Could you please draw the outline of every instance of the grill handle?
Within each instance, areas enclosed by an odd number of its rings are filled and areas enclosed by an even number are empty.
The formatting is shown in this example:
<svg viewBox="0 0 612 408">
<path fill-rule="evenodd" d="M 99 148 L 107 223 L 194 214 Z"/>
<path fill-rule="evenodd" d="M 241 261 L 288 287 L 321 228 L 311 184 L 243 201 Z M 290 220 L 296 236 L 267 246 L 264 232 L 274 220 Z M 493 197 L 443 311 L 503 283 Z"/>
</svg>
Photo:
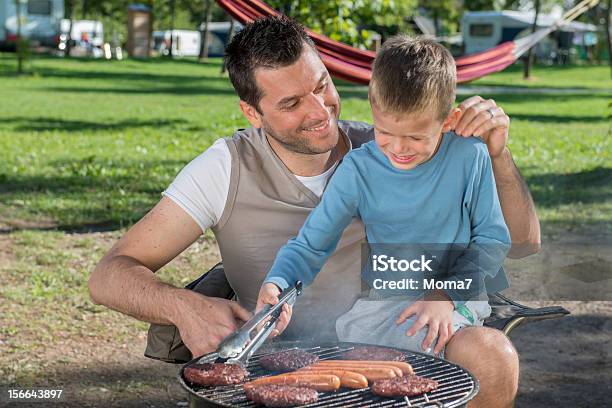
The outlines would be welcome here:
<svg viewBox="0 0 612 408">
<path fill-rule="evenodd" d="M 290 305 L 294 304 L 297 297 L 302 292 L 302 284 L 299 280 L 294 286 L 286 289 L 279 295 L 279 302 L 275 305 L 266 305 L 254 316 L 238 330 L 224 339 L 219 346 L 217 351 L 218 355 L 216 362 L 227 363 L 237 363 L 246 366 L 250 357 L 261 345 L 268 338 L 281 314 L 282 310 L 282 306 L 286 303 Z M 262 325 L 264 321 L 262 328 L 257 332 L 257 328 Z"/>
</svg>

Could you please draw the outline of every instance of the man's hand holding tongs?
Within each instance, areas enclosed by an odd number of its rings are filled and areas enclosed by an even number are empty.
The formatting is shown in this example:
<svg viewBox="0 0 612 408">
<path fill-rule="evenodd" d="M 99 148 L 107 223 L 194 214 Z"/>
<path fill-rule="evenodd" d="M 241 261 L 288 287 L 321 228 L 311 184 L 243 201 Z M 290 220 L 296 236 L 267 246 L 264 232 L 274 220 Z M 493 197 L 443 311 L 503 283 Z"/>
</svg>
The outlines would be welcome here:
<svg viewBox="0 0 612 408">
<path fill-rule="evenodd" d="M 270 283 L 266 283 L 262 285 L 259 293 L 255 313 L 259 312 L 263 308 L 265 304 L 276 305 L 279 301 L 279 295 L 281 294 L 281 290 L 274 284 Z M 282 333 L 289 323 L 292 313 L 292 306 L 286 303 L 283 306 L 282 311 L 276 325 L 271 334 L 270 337 L 275 337 Z"/>
</svg>

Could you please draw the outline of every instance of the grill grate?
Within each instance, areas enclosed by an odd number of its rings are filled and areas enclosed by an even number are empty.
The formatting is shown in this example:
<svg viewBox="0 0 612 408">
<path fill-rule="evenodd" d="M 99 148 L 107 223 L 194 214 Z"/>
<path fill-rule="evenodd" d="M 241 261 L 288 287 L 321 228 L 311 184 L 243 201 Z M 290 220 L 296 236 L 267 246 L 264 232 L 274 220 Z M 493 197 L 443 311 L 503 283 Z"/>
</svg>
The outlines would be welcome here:
<svg viewBox="0 0 612 408">
<path fill-rule="evenodd" d="M 406 351 L 406 361 L 412 365 L 415 374 L 438 381 L 439 385 L 437 390 L 415 397 L 405 397 L 401 399 L 394 399 L 377 396 L 371 393 L 369 389 L 351 390 L 343 389 L 335 392 L 319 393 L 319 401 L 304 407 L 418 407 L 455 407 L 463 405 L 475 395 L 478 389 L 478 385 L 474 377 L 465 370 L 449 362 L 423 354 Z M 302 345 L 298 342 L 277 342 L 270 345 L 271 351 L 257 353 L 250 359 L 248 367 L 249 374 L 247 381 L 260 377 L 275 374 L 260 367 L 259 360 L 261 356 L 293 348 L 299 348 L 318 355 L 320 359 L 337 359 L 341 354 L 358 346 L 353 343 L 338 343 L 331 345 L 308 346 Z M 185 382 L 179 373 L 180 382 L 190 393 L 192 397 L 207 402 L 212 405 L 235 407 L 253 407 L 258 406 L 247 399 L 241 384 L 215 387 L 202 387 Z M 185 366 L 198 362 L 213 362 L 217 354 L 213 354 L 191 362 Z"/>
</svg>

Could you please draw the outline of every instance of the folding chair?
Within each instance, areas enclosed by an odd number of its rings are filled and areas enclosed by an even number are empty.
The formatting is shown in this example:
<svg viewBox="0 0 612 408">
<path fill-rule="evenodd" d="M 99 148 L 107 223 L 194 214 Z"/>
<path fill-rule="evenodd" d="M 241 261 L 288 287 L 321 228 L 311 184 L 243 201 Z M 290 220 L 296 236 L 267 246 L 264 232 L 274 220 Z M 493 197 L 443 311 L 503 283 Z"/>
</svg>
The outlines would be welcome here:
<svg viewBox="0 0 612 408">
<path fill-rule="evenodd" d="M 537 308 L 532 308 L 513 301 L 500 293 L 489 294 L 489 302 L 492 309 L 492 313 L 490 317 L 486 319 L 484 325 L 501 330 L 505 335 L 509 336 L 512 330 L 523 324 L 536 321 L 563 317 L 571 312 L 560 306 L 553 306 Z"/>
</svg>

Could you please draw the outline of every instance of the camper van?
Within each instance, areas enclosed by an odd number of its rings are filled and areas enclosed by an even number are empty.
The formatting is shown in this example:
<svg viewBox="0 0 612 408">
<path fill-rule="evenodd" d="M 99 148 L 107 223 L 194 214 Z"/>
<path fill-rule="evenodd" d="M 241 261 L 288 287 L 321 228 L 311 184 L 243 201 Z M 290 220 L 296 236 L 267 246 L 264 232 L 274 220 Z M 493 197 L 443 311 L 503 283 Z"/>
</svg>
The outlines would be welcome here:
<svg viewBox="0 0 612 408">
<path fill-rule="evenodd" d="M 172 43 L 172 55 L 176 57 L 189 57 L 198 56 L 200 47 L 200 34 L 198 31 L 186 30 L 169 30 L 165 31 L 157 31 L 153 32 L 153 49 L 163 55 L 169 55 L 170 46 Z"/>
<path fill-rule="evenodd" d="M 157 31 L 153 32 L 153 38 L 152 47 L 154 52 L 161 55 L 169 55 L 170 35 L 172 31 L 173 56 L 191 57 L 199 55 L 201 36 L 200 31 L 180 30 Z M 208 27 L 209 31 L 208 54 L 209 57 L 220 57 L 224 55 L 224 50 L 229 38 L 230 22 L 210 22 Z M 244 27 L 239 23 L 235 21 L 234 28 L 235 33 Z"/>
<path fill-rule="evenodd" d="M 504 42 L 520 38 L 530 33 L 535 14 L 531 12 L 515 11 L 482 11 L 478 12 L 465 12 L 462 18 L 462 31 L 465 50 L 465 54 L 471 54 L 492 48 Z M 583 37 L 583 33 L 596 32 L 596 26 L 579 22 L 571 22 L 562 26 L 557 32 L 540 42 L 536 48 L 536 55 L 541 58 L 549 58 L 553 53 L 558 53 L 560 49 L 568 49 L 574 45 L 579 45 L 576 40 Z M 549 14 L 539 14 L 537 24 L 538 29 L 552 26 L 560 16 Z"/>
<path fill-rule="evenodd" d="M 30 39 L 33 44 L 55 47 L 59 43 L 60 27 L 60 22 L 64 15 L 64 0 L 28 0 L 19 2 L 20 6 L 21 24 L 21 31 L 22 37 Z M 13 0 L 0 0 L 0 48 L 7 49 L 14 49 L 17 39 L 17 15 L 16 2 Z"/>
<path fill-rule="evenodd" d="M 81 41 L 85 38 L 95 47 L 102 47 L 104 42 L 104 31 L 102 22 L 93 20 L 75 20 L 71 21 L 67 19 L 62 19 L 60 26 L 62 35 L 67 36 L 69 29 L 70 31 L 70 39 L 76 42 Z"/>
</svg>

